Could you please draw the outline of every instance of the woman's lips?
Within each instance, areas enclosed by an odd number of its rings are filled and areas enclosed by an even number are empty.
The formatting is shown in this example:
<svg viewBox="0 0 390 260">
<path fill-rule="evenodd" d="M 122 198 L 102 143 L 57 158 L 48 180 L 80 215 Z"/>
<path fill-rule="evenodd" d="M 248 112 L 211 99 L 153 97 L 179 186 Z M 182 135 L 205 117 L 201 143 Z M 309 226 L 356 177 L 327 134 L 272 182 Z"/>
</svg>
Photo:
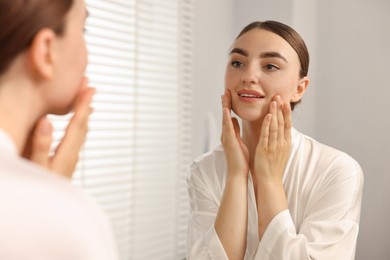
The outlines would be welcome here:
<svg viewBox="0 0 390 260">
<path fill-rule="evenodd" d="M 256 91 L 252 90 L 241 90 L 237 92 L 237 93 L 239 97 L 240 101 L 245 102 L 257 102 L 264 98 L 265 96 Z"/>
</svg>

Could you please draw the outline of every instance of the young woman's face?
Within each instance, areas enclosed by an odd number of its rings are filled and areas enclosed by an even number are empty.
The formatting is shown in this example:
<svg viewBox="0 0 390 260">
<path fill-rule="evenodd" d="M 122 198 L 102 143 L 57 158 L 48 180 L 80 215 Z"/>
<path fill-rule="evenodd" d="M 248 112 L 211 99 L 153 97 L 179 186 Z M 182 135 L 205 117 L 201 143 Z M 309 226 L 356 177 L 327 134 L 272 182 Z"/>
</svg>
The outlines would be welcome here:
<svg viewBox="0 0 390 260">
<path fill-rule="evenodd" d="M 65 31 L 63 35 L 58 37 L 58 43 L 56 46 L 58 55 L 57 60 L 54 84 L 56 89 L 52 94 L 53 105 L 48 113 L 61 114 L 68 113 L 70 110 L 77 95 L 81 89 L 79 83 L 84 75 L 87 63 L 87 53 L 86 44 L 84 38 L 84 33 L 85 21 L 87 14 L 86 8 L 84 0 L 74 0 L 73 6 L 71 8 L 66 17 Z"/>
<path fill-rule="evenodd" d="M 294 49 L 283 38 L 276 34 L 262 29 L 252 29 L 241 36 L 234 42 L 229 57 L 225 77 L 225 87 L 231 91 L 232 103 L 232 109 L 242 120 L 253 121 L 262 120 L 269 110 L 270 103 L 276 95 L 280 95 L 284 103 L 296 102 L 301 98 L 296 95 L 298 85 L 303 80 L 299 78 L 300 64 L 298 56 Z"/>
</svg>

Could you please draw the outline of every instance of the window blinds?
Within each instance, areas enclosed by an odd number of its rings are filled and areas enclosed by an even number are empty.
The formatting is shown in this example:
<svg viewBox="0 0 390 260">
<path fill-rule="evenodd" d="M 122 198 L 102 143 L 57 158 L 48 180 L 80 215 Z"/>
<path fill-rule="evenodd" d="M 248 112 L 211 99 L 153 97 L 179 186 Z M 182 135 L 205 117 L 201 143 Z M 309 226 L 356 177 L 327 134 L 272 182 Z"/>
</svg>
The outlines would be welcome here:
<svg viewBox="0 0 390 260">
<path fill-rule="evenodd" d="M 190 162 L 191 128 L 192 38 L 193 5 L 191 0 L 87 0 L 88 12 L 86 39 L 89 52 L 89 65 L 86 72 L 91 84 L 98 90 L 93 103 L 94 111 L 89 124 L 90 129 L 74 177 L 74 182 L 84 187 L 99 203 L 107 213 L 112 222 L 121 257 L 121 259 L 185 259 L 185 242 L 188 214 L 185 178 L 185 167 Z M 53 117 L 57 140 L 62 136 L 68 117 Z"/>
</svg>

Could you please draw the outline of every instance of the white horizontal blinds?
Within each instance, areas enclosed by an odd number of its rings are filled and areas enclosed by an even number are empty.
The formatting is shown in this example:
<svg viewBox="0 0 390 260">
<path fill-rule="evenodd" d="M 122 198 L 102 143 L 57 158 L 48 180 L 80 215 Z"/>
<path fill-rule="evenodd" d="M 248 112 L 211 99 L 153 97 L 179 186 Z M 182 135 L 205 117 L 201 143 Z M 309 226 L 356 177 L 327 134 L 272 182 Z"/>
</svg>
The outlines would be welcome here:
<svg viewBox="0 0 390 260">
<path fill-rule="evenodd" d="M 135 55 L 136 48 L 135 29 L 135 1 L 114 1 L 92 0 L 87 2 L 90 15 L 87 21 L 86 41 L 88 46 L 89 56 L 89 64 L 87 72 L 91 85 L 97 88 L 97 93 L 94 99 L 94 111 L 89 125 L 90 129 L 83 153 L 79 171 L 75 176 L 75 181 L 79 181 L 95 199 L 99 202 L 110 217 L 122 259 L 131 259 L 132 233 L 131 227 L 134 204 L 134 173 L 136 128 L 135 123 L 136 118 Z"/>
<path fill-rule="evenodd" d="M 178 86 L 178 49 L 178 5 L 176 0 L 138 0 L 136 6 L 136 14 L 137 24 L 136 33 L 137 41 L 136 74 L 136 155 L 135 159 L 134 188 L 133 230 L 134 240 L 132 259 L 175 259 L 175 246 L 176 184 L 178 177 L 177 166 L 179 162 L 178 151 L 178 127 L 179 121 Z"/>
<path fill-rule="evenodd" d="M 189 205 L 187 195 L 187 188 L 186 179 L 187 175 L 186 168 L 193 158 L 191 158 L 192 130 L 192 120 L 191 111 L 192 106 L 193 58 L 193 23 L 194 19 L 193 0 L 180 0 L 179 5 L 180 12 L 179 19 L 179 42 L 180 48 L 178 60 L 180 65 L 179 80 L 179 86 L 178 90 L 180 98 L 179 99 L 179 152 L 180 162 L 178 166 L 179 176 L 177 191 L 176 230 L 176 259 L 185 259 L 186 240 L 189 212 Z"/>
<path fill-rule="evenodd" d="M 111 219 L 122 259 L 183 259 L 185 255 L 185 240 L 188 215 L 184 167 L 190 162 L 191 126 L 191 110 L 192 24 L 191 19 L 192 5 L 189 0 L 87 0 L 88 12 L 86 40 L 89 52 L 89 63 L 87 71 L 91 86 L 98 88 L 94 100 L 94 111 L 89 124 L 90 128 L 84 148 L 80 154 L 81 159 L 74 175 L 74 182 L 84 187 L 100 204 Z M 63 117 L 51 117 L 56 129 L 55 139 L 59 140 L 71 115 Z"/>
</svg>

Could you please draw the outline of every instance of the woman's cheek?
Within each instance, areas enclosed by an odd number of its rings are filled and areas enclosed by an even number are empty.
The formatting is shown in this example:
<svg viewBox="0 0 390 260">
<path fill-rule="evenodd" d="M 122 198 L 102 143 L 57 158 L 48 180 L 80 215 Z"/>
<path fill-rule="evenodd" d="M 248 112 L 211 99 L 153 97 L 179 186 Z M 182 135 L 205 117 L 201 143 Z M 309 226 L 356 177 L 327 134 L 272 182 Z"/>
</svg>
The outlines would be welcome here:
<svg viewBox="0 0 390 260">
<path fill-rule="evenodd" d="M 293 94 L 293 84 L 290 82 L 282 82 L 282 83 L 277 85 L 274 89 L 275 90 L 273 94 L 273 96 L 279 95 L 284 103 L 290 103 L 291 98 Z"/>
<path fill-rule="evenodd" d="M 233 90 L 232 89 L 232 78 L 228 70 L 228 68 L 225 75 L 225 89 Z"/>
</svg>

